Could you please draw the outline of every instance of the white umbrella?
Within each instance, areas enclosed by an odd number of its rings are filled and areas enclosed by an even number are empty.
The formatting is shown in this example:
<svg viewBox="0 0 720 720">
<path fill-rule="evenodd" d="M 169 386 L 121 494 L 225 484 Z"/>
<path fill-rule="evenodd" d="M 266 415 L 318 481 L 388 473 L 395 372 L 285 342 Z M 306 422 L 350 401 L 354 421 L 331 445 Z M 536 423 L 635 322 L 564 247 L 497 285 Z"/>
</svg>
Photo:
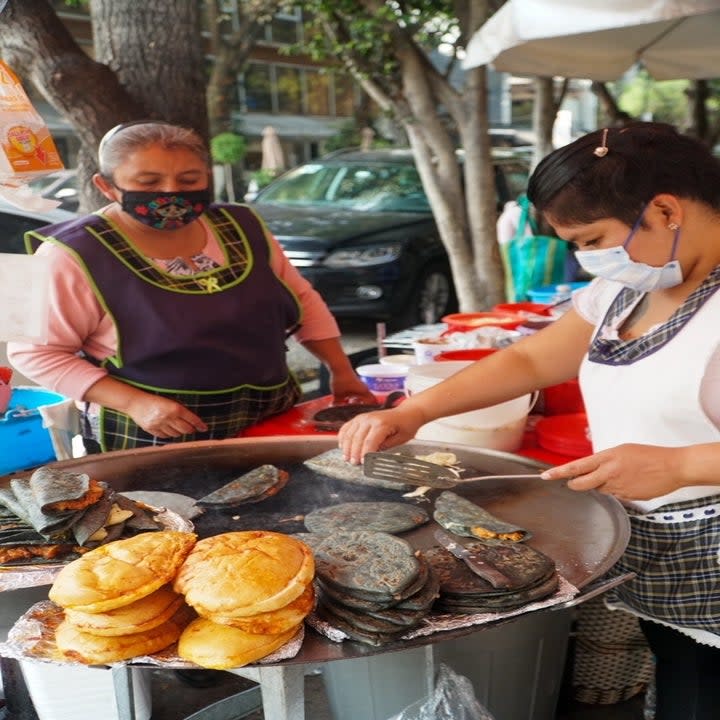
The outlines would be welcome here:
<svg viewBox="0 0 720 720">
<path fill-rule="evenodd" d="M 263 129 L 262 136 L 261 149 L 262 153 L 261 168 L 278 172 L 284 169 L 285 163 L 282 147 L 276 130 L 271 126 L 267 126 Z"/>
<path fill-rule="evenodd" d="M 468 44 L 464 64 L 465 68 L 488 64 L 501 71 L 542 76 L 557 75 L 606 81 L 619 78 L 638 60 L 656 80 L 720 77 L 720 0 L 554 0 L 509 0 L 506 4 L 475 33 Z"/>
</svg>

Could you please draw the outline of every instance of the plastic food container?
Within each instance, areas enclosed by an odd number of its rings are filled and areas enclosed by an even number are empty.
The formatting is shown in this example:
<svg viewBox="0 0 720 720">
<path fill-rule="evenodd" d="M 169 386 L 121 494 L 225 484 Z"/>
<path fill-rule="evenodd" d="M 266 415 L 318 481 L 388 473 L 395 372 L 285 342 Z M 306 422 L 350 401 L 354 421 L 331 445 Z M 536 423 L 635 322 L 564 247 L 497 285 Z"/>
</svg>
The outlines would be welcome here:
<svg viewBox="0 0 720 720">
<path fill-rule="evenodd" d="M 383 396 L 398 390 L 402 391 L 405 386 L 405 380 L 408 373 L 408 366 L 382 364 L 379 363 L 359 366 L 356 371 L 360 378 L 367 386 L 370 391 L 374 394 Z"/>
<path fill-rule="evenodd" d="M 441 319 L 449 326 L 446 332 L 469 331 L 476 330 L 482 327 L 492 326 L 507 329 L 513 329 L 524 322 L 525 317 L 519 314 L 496 312 L 479 312 L 475 313 L 458 313 L 445 316 Z"/>
<path fill-rule="evenodd" d="M 413 347 L 415 355 L 415 360 L 417 365 L 433 362 L 437 355 L 453 346 L 453 342 L 451 338 L 439 336 L 440 337 L 434 337 L 420 338 L 413 342 Z"/>
<path fill-rule="evenodd" d="M 538 444 L 545 449 L 560 454 L 575 458 L 593 454 L 586 414 L 582 413 L 575 413 L 548 417 L 540 419 L 535 427 Z"/>
<path fill-rule="evenodd" d="M 0 456 L 0 475 L 37 466 L 57 459 L 48 430 L 44 427 L 38 407 L 57 404 L 66 400 L 64 396 L 39 387 L 14 387 L 7 410 L 0 419 L 0 447 L 4 448 Z"/>
</svg>

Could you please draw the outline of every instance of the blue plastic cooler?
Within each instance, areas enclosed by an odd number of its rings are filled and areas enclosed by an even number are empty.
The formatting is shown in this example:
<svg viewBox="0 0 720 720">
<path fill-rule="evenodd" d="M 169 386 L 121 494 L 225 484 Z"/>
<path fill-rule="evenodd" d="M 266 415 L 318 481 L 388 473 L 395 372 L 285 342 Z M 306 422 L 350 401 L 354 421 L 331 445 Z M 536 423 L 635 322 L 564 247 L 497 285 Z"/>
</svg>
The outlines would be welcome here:
<svg viewBox="0 0 720 720">
<path fill-rule="evenodd" d="M 14 387 L 7 410 L 0 418 L 0 475 L 30 468 L 57 460 L 48 429 L 44 428 L 39 408 L 64 402 L 66 397 L 43 388 L 25 387 Z"/>
</svg>

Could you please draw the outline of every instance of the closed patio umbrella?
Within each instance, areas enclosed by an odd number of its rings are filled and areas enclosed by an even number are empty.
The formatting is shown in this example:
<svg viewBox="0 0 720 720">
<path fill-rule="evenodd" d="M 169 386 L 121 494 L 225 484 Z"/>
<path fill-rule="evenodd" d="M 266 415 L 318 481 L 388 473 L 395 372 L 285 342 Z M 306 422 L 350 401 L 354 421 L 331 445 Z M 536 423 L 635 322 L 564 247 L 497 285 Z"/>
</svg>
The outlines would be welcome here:
<svg viewBox="0 0 720 720">
<path fill-rule="evenodd" d="M 557 75 L 605 81 L 617 79 L 637 62 L 641 63 L 656 80 L 714 78 L 720 76 L 720 2 L 716 0 L 586 0 L 581 3 L 576 0 L 510 0 L 475 33 L 468 44 L 464 64 L 465 69 L 490 63 L 497 70 L 520 74 L 547 76 Z"/>
<path fill-rule="evenodd" d="M 268 126 L 263 129 L 262 136 L 261 151 L 262 149 L 261 168 L 273 171 L 277 174 L 285 169 L 285 163 L 283 151 L 277 132 L 272 126 Z"/>
</svg>

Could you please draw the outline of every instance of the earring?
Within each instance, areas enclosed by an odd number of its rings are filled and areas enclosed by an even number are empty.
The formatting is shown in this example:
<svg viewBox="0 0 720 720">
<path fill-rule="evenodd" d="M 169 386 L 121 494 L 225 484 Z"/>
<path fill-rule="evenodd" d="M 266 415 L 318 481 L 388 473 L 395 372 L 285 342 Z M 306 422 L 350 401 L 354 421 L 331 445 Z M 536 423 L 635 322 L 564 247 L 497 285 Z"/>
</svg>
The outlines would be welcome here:
<svg viewBox="0 0 720 720">
<path fill-rule="evenodd" d="M 674 222 L 669 222 L 667 226 L 668 229 L 672 231 L 676 231 L 680 229 L 680 225 Z"/>
</svg>

